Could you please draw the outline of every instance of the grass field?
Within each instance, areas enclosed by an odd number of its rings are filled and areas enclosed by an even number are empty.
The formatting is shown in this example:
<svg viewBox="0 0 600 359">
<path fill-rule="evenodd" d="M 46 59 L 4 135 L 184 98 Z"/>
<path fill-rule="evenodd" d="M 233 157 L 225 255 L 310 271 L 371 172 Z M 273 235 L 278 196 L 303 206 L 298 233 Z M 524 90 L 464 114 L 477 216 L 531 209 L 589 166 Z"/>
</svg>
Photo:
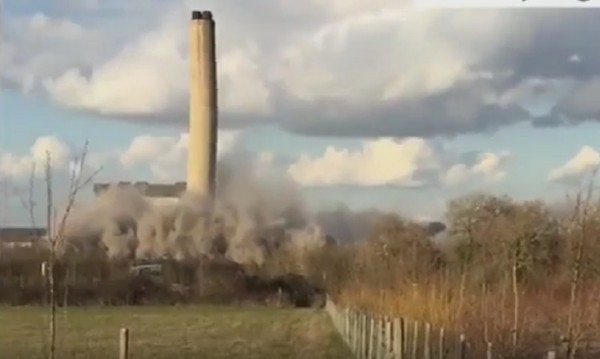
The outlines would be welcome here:
<svg viewBox="0 0 600 359">
<path fill-rule="evenodd" d="M 297 309 L 247 308 L 208 306 L 174 307 L 105 307 L 57 309 L 57 358 L 95 358 L 109 359 L 118 357 L 118 337 L 121 326 L 131 328 L 130 358 L 174 359 L 195 358 L 201 359 L 218 358 L 263 358 L 267 359 L 288 358 L 349 358 L 350 354 L 334 330 L 325 312 L 314 309 Z M 0 307 L 0 358 L 43 358 L 47 345 L 48 324 L 46 310 L 36 307 Z"/>
</svg>

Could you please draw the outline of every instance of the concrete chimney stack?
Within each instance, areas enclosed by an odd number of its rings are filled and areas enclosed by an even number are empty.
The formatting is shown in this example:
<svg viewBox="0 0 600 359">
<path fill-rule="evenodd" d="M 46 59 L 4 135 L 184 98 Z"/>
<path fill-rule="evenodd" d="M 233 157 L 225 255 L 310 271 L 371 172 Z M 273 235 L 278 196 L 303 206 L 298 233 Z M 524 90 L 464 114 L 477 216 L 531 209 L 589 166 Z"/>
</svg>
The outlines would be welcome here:
<svg viewBox="0 0 600 359">
<path fill-rule="evenodd" d="M 217 143 L 217 91 L 215 41 L 215 25 L 211 11 L 193 11 L 189 33 L 190 88 L 189 119 L 189 145 L 187 171 L 187 191 L 201 196 L 209 200 L 213 199 L 215 191 L 216 157 Z"/>
</svg>

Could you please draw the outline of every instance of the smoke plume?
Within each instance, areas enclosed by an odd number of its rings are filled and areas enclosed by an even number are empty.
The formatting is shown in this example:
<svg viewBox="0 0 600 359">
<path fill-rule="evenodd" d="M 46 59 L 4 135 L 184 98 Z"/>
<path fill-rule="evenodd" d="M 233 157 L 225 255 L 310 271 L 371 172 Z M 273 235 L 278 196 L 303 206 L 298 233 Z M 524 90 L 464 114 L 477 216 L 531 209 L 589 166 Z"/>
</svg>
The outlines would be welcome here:
<svg viewBox="0 0 600 359">
<path fill-rule="evenodd" d="M 198 198 L 186 193 L 180 200 L 160 202 L 144 197 L 133 188 L 113 186 L 92 201 L 76 206 L 66 223 L 63 253 L 75 252 L 79 255 L 106 255 L 112 258 L 169 258 L 180 260 L 201 257 L 223 257 L 241 264 L 262 264 L 270 255 L 283 248 L 300 253 L 307 249 L 322 246 L 327 243 L 328 238 L 306 209 L 299 190 L 292 182 L 282 178 L 259 174 L 241 161 L 229 160 L 229 162 L 219 164 L 217 196 L 212 211 Z"/>
</svg>

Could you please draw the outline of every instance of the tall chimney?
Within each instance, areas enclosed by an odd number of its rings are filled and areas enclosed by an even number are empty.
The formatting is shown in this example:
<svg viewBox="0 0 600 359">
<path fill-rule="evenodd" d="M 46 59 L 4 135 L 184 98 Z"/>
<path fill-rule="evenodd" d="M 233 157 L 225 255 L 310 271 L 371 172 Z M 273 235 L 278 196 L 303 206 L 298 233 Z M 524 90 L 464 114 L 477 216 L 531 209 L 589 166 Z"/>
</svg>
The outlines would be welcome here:
<svg viewBox="0 0 600 359">
<path fill-rule="evenodd" d="M 190 88 L 189 119 L 189 143 L 187 173 L 187 191 L 201 196 L 208 200 L 213 200 L 215 189 L 215 178 L 217 134 L 217 90 L 215 44 L 215 25 L 211 11 L 193 11 L 189 33 Z"/>
</svg>

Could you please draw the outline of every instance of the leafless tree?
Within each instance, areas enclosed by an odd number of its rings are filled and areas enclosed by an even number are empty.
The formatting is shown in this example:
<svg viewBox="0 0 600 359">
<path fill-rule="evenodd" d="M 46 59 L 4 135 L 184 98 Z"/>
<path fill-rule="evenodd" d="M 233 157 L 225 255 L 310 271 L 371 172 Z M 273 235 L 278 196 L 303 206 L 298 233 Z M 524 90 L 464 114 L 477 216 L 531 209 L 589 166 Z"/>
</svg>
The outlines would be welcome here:
<svg viewBox="0 0 600 359">
<path fill-rule="evenodd" d="M 86 141 L 81 157 L 75 159 L 74 165 L 71 169 L 65 209 L 61 216 L 59 221 L 56 221 L 53 191 L 53 176 L 51 159 L 51 155 L 47 150 L 46 155 L 45 172 L 46 194 L 47 203 L 46 210 L 46 216 L 47 238 L 49 244 L 48 273 L 48 290 L 50 313 L 50 326 L 49 330 L 50 340 L 49 358 L 54 359 L 56 356 L 56 272 L 57 250 L 65 245 L 65 232 L 68 219 L 75 203 L 76 198 L 79 192 L 86 186 L 93 181 L 94 177 L 101 171 L 100 167 L 87 177 L 83 177 L 85 166 L 88 147 L 88 142 Z"/>
<path fill-rule="evenodd" d="M 594 197 L 594 181 L 596 173 L 595 171 L 584 193 L 577 193 L 571 217 L 567 219 L 565 227 L 565 235 L 568 243 L 567 258 L 570 286 L 570 291 L 566 333 L 566 355 L 568 359 L 573 359 L 577 351 L 578 344 L 582 337 L 583 299 L 581 295 L 582 283 L 591 272 L 593 265 L 600 253 L 597 242 L 594 238 L 600 229 L 600 204 Z"/>
</svg>

